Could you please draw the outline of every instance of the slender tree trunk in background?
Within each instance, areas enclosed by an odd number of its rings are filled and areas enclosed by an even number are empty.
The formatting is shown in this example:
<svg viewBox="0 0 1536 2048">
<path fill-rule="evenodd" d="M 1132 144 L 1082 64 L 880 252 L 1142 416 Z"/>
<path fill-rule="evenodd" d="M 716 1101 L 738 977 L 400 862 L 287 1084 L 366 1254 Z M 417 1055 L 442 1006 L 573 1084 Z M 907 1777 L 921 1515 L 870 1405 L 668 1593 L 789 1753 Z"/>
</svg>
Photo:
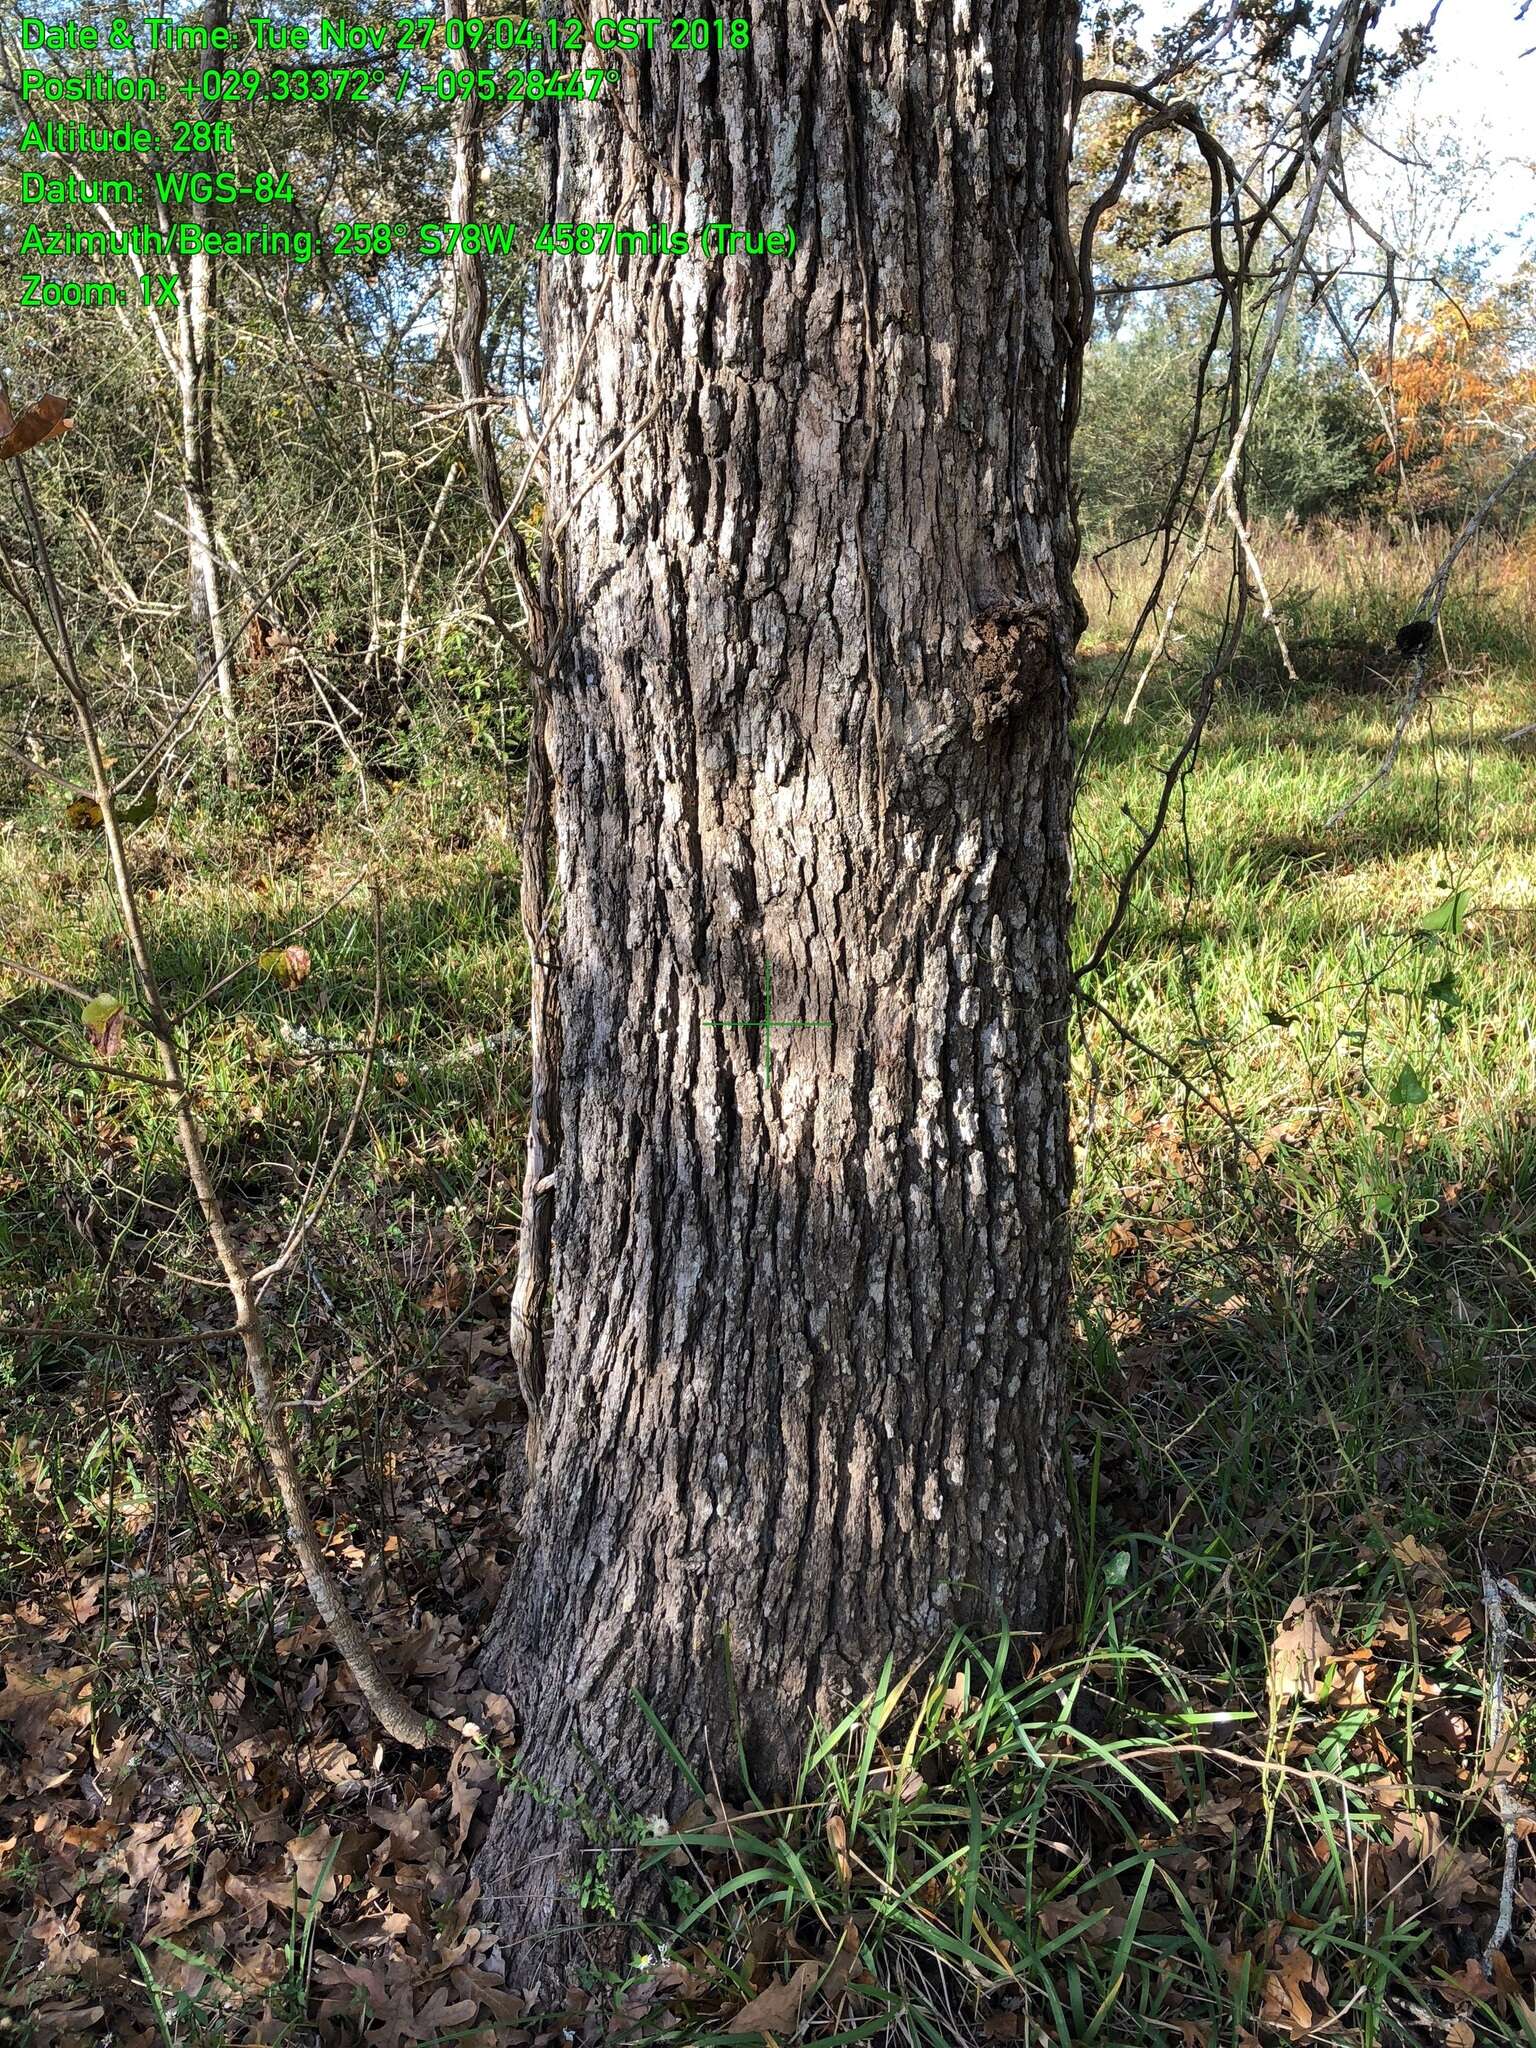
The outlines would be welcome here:
<svg viewBox="0 0 1536 2048">
<path fill-rule="evenodd" d="M 535 1459 L 544 1385 L 544 1315 L 550 1265 L 554 1202 L 554 1170 L 559 1144 L 559 1021 L 555 965 L 557 945 L 549 872 L 553 800 L 545 612 L 531 584 L 521 536 L 510 518 L 489 409 L 483 343 L 487 298 L 483 260 L 460 241 L 450 262 L 448 299 L 448 341 L 463 401 L 469 455 L 493 535 L 517 582 L 526 613 L 529 711 L 528 757 L 521 850 L 520 911 L 530 971 L 530 1102 L 518 1256 L 509 1316 L 510 1353 L 528 1414 L 527 1445 L 529 1464 Z M 467 94 L 456 101 L 448 220 L 461 225 L 476 219 L 483 164 L 483 123 L 495 109 Z M 448 18 L 465 19 L 465 0 L 448 0 Z M 454 67 L 468 68 L 471 60 L 463 49 L 448 53 Z"/>
<path fill-rule="evenodd" d="M 220 701 L 226 761 L 232 770 L 239 758 L 238 717 L 232 652 L 224 627 L 222 578 L 215 541 L 212 329 L 216 313 L 216 259 L 204 252 L 188 256 L 182 270 L 177 316 L 177 375 L 180 400 L 184 498 L 192 608 L 205 627 L 209 666 L 214 670 Z M 228 27 L 230 0 L 207 0 L 202 11 L 203 27 Z M 198 118 L 213 121 L 221 118 L 221 102 L 211 95 L 198 104 Z M 214 226 L 212 204 L 201 201 L 193 206 L 194 220 L 204 228 Z M 213 152 L 197 156 L 196 169 L 212 176 L 222 167 Z M 223 72 L 226 53 L 207 52 L 207 70 Z"/>
<path fill-rule="evenodd" d="M 447 341 L 465 409 L 464 419 L 472 469 L 494 529 L 505 511 L 505 494 L 487 405 L 488 387 L 483 358 L 483 336 L 488 307 L 484 266 L 479 254 L 457 243 L 447 266 Z M 469 94 L 457 99 L 453 118 L 451 168 L 447 219 L 461 225 L 475 219 L 483 167 L 483 125 L 489 109 Z M 448 65 L 460 71 L 470 69 L 470 57 L 462 47 L 446 52 Z M 461 22 L 466 19 L 465 0 L 447 0 L 447 18 Z"/>
<path fill-rule="evenodd" d="M 795 0 L 753 16 L 750 52 L 640 58 L 624 89 L 625 115 L 563 103 L 554 133 L 548 219 L 795 229 L 794 258 L 548 258 L 542 304 L 550 467 L 545 520 L 563 575 L 551 683 L 561 947 L 560 1151 L 547 1400 L 522 1549 L 488 1647 L 522 1725 L 521 1767 L 542 1796 L 505 1796 L 480 1867 L 523 1982 L 550 1981 L 573 1961 L 572 1923 L 583 1833 L 551 1800 L 603 1816 L 676 1812 L 680 1785 L 631 1694 L 638 1690 L 695 1764 L 730 1784 L 737 1714 L 757 1792 L 782 1794 L 810 1726 L 959 1623 L 1040 1625 L 1063 1597 L 1064 1529 L 1058 1438 L 1067 1259 L 1068 665 L 1077 622 L 1062 410 L 1072 290 L 1054 225 L 1063 215 L 1076 22 L 1072 0 L 889 0 L 878 12 Z M 830 1023 L 772 1034 L 713 1021 L 757 1017 L 768 973 L 774 1016 Z"/>
</svg>

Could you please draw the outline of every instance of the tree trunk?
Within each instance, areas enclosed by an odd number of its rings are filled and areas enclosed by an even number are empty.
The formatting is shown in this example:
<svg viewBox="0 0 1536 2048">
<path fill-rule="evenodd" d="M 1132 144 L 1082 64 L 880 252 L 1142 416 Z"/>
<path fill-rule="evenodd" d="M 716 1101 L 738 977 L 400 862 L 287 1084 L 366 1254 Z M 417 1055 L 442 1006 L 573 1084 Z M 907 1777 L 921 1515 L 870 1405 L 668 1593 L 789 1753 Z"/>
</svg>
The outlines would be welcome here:
<svg viewBox="0 0 1536 2048">
<path fill-rule="evenodd" d="M 528 1411 L 527 1449 L 534 1451 L 544 1388 L 544 1313 L 551 1255 L 554 1162 L 558 1147 L 559 1027 L 549 866 L 553 802 L 545 624 L 514 518 L 518 503 L 508 504 L 493 432 L 483 351 L 487 296 L 483 261 L 461 238 L 453 254 L 448 283 L 448 339 L 463 402 L 470 463 L 480 488 L 492 536 L 518 587 L 526 614 L 528 753 L 521 851 L 520 908 L 529 967 L 530 1100 L 517 1262 L 509 1314 L 510 1353 Z M 483 163 L 483 128 L 495 107 L 464 94 L 455 105 L 448 220 L 460 225 L 477 220 Z M 448 0 L 448 19 L 466 20 L 466 0 Z M 471 69 L 471 58 L 462 50 L 448 53 L 455 68 Z"/>
<path fill-rule="evenodd" d="M 1065 1547 L 1058 1439 L 1067 1260 L 1068 698 L 1077 619 L 1063 411 L 1073 287 L 1062 238 L 1076 15 L 1071 0 L 888 0 L 878 12 L 792 0 L 752 19 L 750 50 L 642 57 L 625 76 L 622 114 L 563 101 L 553 133 L 549 220 L 684 226 L 795 230 L 794 256 L 555 255 L 543 267 L 549 539 L 561 572 L 549 638 L 561 946 L 560 1148 L 547 1394 L 520 1555 L 488 1649 L 520 1718 L 526 1794 L 505 1795 L 480 1867 L 521 1981 L 547 1983 L 573 1961 L 574 1888 L 595 1831 L 677 1807 L 680 1784 L 633 1695 L 639 1692 L 703 1776 L 732 1781 L 738 1728 L 757 1793 L 781 1795 L 811 1726 L 959 1624 L 1039 1626 L 1061 1602 Z M 817 1028 L 758 1027 L 770 980 L 772 1015 Z"/>
<path fill-rule="evenodd" d="M 207 665 L 214 673 L 220 702 L 226 767 L 234 774 L 239 764 L 239 732 L 233 656 L 224 622 L 222 576 L 217 555 L 214 479 L 213 394 L 214 367 L 212 341 L 217 302 L 216 258 L 203 251 L 188 256 L 181 272 L 182 291 L 177 309 L 177 372 L 181 419 L 183 498 L 188 543 L 191 611 L 206 630 Z M 202 26 L 221 30 L 229 25 L 230 0 L 204 0 Z M 212 122 L 221 117 L 221 102 L 209 92 L 197 106 L 197 118 Z M 192 208 L 194 221 L 205 230 L 215 225 L 212 204 L 198 201 Z M 197 155 L 196 168 L 212 178 L 222 167 L 215 152 L 204 151 Z M 224 71 L 227 61 L 225 53 L 206 53 L 205 74 Z"/>
</svg>

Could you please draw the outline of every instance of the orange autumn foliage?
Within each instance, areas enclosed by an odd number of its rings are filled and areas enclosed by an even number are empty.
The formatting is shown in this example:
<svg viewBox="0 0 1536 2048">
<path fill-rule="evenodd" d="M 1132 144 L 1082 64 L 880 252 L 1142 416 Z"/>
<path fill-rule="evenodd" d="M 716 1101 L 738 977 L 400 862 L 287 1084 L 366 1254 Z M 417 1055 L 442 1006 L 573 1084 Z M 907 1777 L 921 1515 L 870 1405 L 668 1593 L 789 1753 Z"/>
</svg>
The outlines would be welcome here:
<svg viewBox="0 0 1536 2048">
<path fill-rule="evenodd" d="M 1374 443 L 1378 476 L 1400 478 L 1410 490 L 1417 510 L 1426 516 L 1451 515 L 1466 492 L 1484 488 L 1529 444 L 1536 431 L 1536 360 L 1531 349 L 1536 276 L 1528 271 L 1471 304 L 1444 302 L 1423 322 L 1406 329 L 1393 356 L 1379 353 L 1369 368 L 1396 416 L 1396 446 L 1384 432 Z"/>
</svg>

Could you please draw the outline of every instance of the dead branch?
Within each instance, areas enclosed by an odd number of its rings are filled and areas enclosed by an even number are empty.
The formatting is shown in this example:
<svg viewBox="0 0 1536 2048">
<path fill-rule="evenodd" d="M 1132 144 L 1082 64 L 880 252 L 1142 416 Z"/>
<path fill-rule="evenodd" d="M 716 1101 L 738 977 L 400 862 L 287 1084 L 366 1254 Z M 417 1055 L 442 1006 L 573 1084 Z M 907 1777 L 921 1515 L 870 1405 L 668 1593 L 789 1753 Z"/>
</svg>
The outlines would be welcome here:
<svg viewBox="0 0 1536 2048">
<path fill-rule="evenodd" d="M 1498 1916 L 1482 1955 L 1484 1973 L 1492 1980 L 1494 1956 L 1508 1938 L 1512 1927 L 1518 1864 L 1519 1822 L 1536 1818 L 1532 1808 L 1515 1796 L 1503 1771 L 1500 1753 L 1505 1731 L 1505 1670 L 1508 1640 L 1508 1624 L 1504 1605 L 1506 1597 L 1527 1613 L 1536 1614 L 1536 1604 L 1508 1580 L 1495 1577 L 1485 1566 L 1482 1572 L 1483 1597 L 1488 1622 L 1490 1668 L 1488 1717 L 1483 1768 L 1489 1773 L 1503 1827 L 1504 1859 Z"/>
<path fill-rule="evenodd" d="M 1442 558 L 1414 609 L 1414 619 L 1423 619 L 1438 628 L 1451 570 L 1493 509 L 1526 473 L 1536 467 L 1536 448 L 1524 453 L 1470 513 L 1450 548 Z M 1323 821 L 1323 830 L 1331 829 L 1392 774 L 1407 732 L 1422 697 L 1432 644 L 1428 639 L 1414 653 L 1412 675 L 1402 700 L 1387 753 L 1374 773 L 1348 798 L 1333 809 Z"/>
<path fill-rule="evenodd" d="M 549 679 L 556 639 L 550 580 L 554 554 L 546 535 L 539 586 L 536 590 L 516 519 L 555 421 L 578 387 L 605 297 L 600 292 L 565 390 L 547 415 L 541 437 L 528 455 L 517 490 L 508 500 L 487 412 L 480 406 L 488 391 L 482 345 L 485 292 L 481 260 L 460 242 L 450 270 L 450 346 L 462 398 L 469 451 L 491 532 L 474 573 L 499 624 L 500 610 L 484 579 L 491 560 L 500 551 L 522 605 L 530 700 L 528 755 L 521 851 L 520 914 L 529 959 L 531 1092 L 519 1246 L 510 1317 L 511 1350 L 528 1417 L 527 1439 L 530 1468 L 537 1458 L 545 1381 L 543 1321 L 553 1242 L 553 1184 L 560 1140 L 558 1081 L 560 1046 L 556 924 L 550 877 L 555 785 L 549 745 Z M 480 118 L 475 102 L 465 98 L 455 114 L 449 218 L 460 222 L 474 217 L 482 160 Z M 448 0 L 449 15 L 463 17 L 465 0 Z M 622 217 L 633 195 L 626 191 L 617 210 Z M 616 275 L 617 254 L 610 258 L 609 275 Z"/>
</svg>

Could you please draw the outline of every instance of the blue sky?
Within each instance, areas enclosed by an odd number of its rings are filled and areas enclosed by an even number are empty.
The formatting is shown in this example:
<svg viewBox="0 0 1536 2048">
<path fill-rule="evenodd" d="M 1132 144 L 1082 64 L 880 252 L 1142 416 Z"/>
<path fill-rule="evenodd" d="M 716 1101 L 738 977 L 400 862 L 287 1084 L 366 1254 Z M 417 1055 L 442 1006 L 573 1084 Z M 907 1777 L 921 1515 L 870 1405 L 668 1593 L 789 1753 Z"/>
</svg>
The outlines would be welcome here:
<svg viewBox="0 0 1536 2048">
<path fill-rule="evenodd" d="M 1398 157 L 1426 167 L 1419 173 L 1357 142 L 1349 151 L 1350 192 L 1366 218 L 1431 271 L 1471 241 L 1494 250 L 1492 274 L 1506 277 L 1536 250 L 1536 0 L 1520 22 L 1520 0 L 1442 0 L 1434 19 L 1435 54 L 1364 125 Z M 1394 40 L 1398 30 L 1423 24 L 1435 0 L 1388 0 L 1377 34 L 1383 42 Z M 1145 24 L 1150 30 L 1188 17 L 1191 0 L 1141 0 Z M 1414 313 L 1411 289 L 1404 294 L 1405 308 Z"/>
</svg>

